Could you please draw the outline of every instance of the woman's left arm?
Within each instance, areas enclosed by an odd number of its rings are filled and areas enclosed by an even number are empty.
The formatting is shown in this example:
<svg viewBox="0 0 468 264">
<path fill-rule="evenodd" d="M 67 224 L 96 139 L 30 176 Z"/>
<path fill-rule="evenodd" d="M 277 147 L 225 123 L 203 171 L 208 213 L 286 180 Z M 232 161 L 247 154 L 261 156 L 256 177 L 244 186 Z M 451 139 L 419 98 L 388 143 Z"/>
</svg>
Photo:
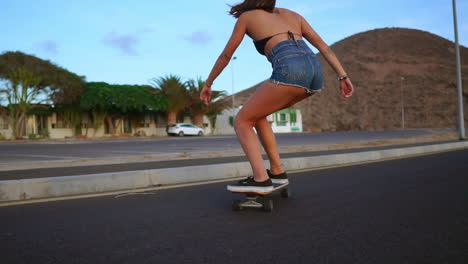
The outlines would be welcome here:
<svg viewBox="0 0 468 264">
<path fill-rule="evenodd" d="M 242 15 L 237 21 L 235 25 L 231 36 L 222 53 L 218 58 L 211 71 L 205 83 L 205 85 L 200 95 L 200 99 L 207 105 L 211 99 L 211 86 L 214 81 L 229 63 L 233 54 L 238 47 L 242 41 L 246 33 L 247 29 L 245 20 Z"/>
</svg>

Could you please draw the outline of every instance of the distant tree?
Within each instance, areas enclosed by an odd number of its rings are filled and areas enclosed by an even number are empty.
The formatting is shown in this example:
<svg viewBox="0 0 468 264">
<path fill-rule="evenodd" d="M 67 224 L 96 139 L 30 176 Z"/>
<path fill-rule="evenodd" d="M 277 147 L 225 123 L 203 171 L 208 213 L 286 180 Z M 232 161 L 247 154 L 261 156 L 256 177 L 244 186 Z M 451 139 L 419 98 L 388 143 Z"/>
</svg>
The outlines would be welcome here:
<svg viewBox="0 0 468 264">
<path fill-rule="evenodd" d="M 226 105 L 224 100 L 222 99 L 226 96 L 226 92 L 222 91 L 217 91 L 213 90 L 212 93 L 211 101 L 208 105 L 206 109 L 205 114 L 208 118 L 210 122 L 212 129 L 211 133 L 213 134 L 216 127 L 216 124 L 217 116 L 223 112 L 223 110 L 227 108 L 227 105 Z"/>
<path fill-rule="evenodd" d="M 9 81 L 9 76 L 20 68 L 30 72 L 41 79 L 39 83 L 36 85 L 36 89 L 40 90 L 45 89 L 49 89 L 48 98 L 44 98 L 50 100 L 55 104 L 66 104 L 74 102 L 79 98 L 84 88 L 85 82 L 85 76 L 79 76 L 49 61 L 40 59 L 40 58 L 17 51 L 18 52 L 5 52 L 0 55 L 0 79 Z"/>
<path fill-rule="evenodd" d="M 92 120 L 92 126 L 94 130 L 94 134 L 93 132 L 94 136 L 98 130 L 105 124 L 106 117 L 106 113 L 98 109 L 93 109 L 91 110 Z"/>
<path fill-rule="evenodd" d="M 81 125 L 82 121 L 82 114 L 83 110 L 81 108 L 79 104 L 79 102 L 75 103 L 69 104 L 60 104 L 55 106 L 55 110 L 63 115 L 63 119 L 64 119 L 66 125 L 72 128 L 72 134 L 75 135 L 79 134 L 78 135 L 82 133 Z"/>
<path fill-rule="evenodd" d="M 94 133 L 96 133 L 98 129 L 100 129 L 106 120 L 107 114 L 113 108 L 113 104 L 111 101 L 113 96 L 112 91 L 110 85 L 104 82 L 88 82 L 85 89 L 82 94 L 80 100 L 80 106 L 83 110 L 87 111 L 91 111 L 93 121 Z"/>
<path fill-rule="evenodd" d="M 189 95 L 191 100 L 188 107 L 190 111 L 194 117 L 194 123 L 198 126 L 203 127 L 203 116 L 207 115 L 210 121 L 211 126 L 214 128 L 216 122 L 216 118 L 227 106 L 219 100 L 227 95 L 224 91 L 212 91 L 212 100 L 207 107 L 200 99 L 200 93 L 206 83 L 200 78 L 196 79 L 198 80 L 191 79 L 186 83 Z"/>
<path fill-rule="evenodd" d="M 24 131 L 26 118 L 31 109 L 41 107 L 48 107 L 40 104 L 45 102 L 64 103 L 70 103 L 77 100 L 82 90 L 84 83 L 84 78 L 76 75 L 48 61 L 42 60 L 36 57 L 19 52 L 7 52 L 0 55 L 0 82 L 3 87 L 0 86 L 0 104 L 7 102 L 5 107 L 0 107 L 0 113 L 13 129 L 13 139 L 22 137 Z"/>
<path fill-rule="evenodd" d="M 108 124 L 112 134 L 115 134 L 115 127 L 112 121 L 114 117 L 120 117 L 139 114 L 140 116 L 146 112 L 165 111 L 168 105 L 168 101 L 152 87 L 147 85 L 113 85 L 103 82 L 89 82 L 81 97 L 80 104 L 84 110 L 92 110 L 94 120 L 98 119 L 102 119 L 103 115 Z"/>
<path fill-rule="evenodd" d="M 39 98 L 42 95 L 46 95 L 48 91 L 47 89 L 40 89 L 38 86 L 41 81 L 41 77 L 38 76 L 24 68 L 20 67 L 10 72 L 10 74 L 6 77 L 8 81 L 4 82 L 5 86 L 3 89 L 0 89 L 0 101 L 7 100 L 7 107 L 0 109 L 3 119 L 7 121 L 12 129 L 13 135 L 13 139 L 20 138 L 24 131 L 25 124 L 25 120 L 29 111 L 36 107 L 43 107 Z"/>
<path fill-rule="evenodd" d="M 169 104 L 166 110 L 167 117 L 167 121 L 168 125 L 177 123 L 177 116 L 190 102 L 190 98 L 188 95 L 186 86 L 181 81 L 180 77 L 173 75 L 169 75 L 169 76 L 157 78 L 153 78 L 150 83 L 157 90 L 158 94 L 160 94 L 167 98 Z"/>
<path fill-rule="evenodd" d="M 207 108 L 205 104 L 200 100 L 200 93 L 203 88 L 205 84 L 205 82 L 200 78 L 199 78 L 195 80 L 191 79 L 186 82 L 187 89 L 190 100 L 188 107 L 190 111 L 193 116 L 194 120 L 193 119 L 194 124 L 200 127 L 203 127 L 203 117 L 207 110 Z"/>
</svg>

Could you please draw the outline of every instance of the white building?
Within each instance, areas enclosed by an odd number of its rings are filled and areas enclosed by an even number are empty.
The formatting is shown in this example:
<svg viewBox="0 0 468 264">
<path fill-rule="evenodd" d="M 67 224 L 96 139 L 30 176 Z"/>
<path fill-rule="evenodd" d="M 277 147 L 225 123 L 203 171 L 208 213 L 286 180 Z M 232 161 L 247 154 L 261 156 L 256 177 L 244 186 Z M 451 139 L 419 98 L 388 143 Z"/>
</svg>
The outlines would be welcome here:
<svg viewBox="0 0 468 264">
<path fill-rule="evenodd" d="M 62 115 L 54 112 L 50 114 L 33 114 L 28 116 L 25 123 L 23 138 L 38 138 L 45 137 L 53 139 L 61 139 L 75 137 L 87 138 L 100 137 L 109 137 L 113 136 L 107 122 L 97 129 L 93 127 L 91 115 L 87 113 L 83 113 L 81 117 L 81 127 L 74 133 L 73 129 L 67 125 Z M 166 136 L 166 123 L 165 118 L 159 115 L 147 114 L 139 124 L 133 124 L 126 118 L 113 118 L 112 122 L 115 128 L 114 135 L 121 136 Z M 302 132 L 302 117 L 299 109 L 284 109 L 273 114 L 267 117 L 275 133 L 281 133 Z M 206 115 L 203 121 L 204 123 L 205 135 L 231 135 L 235 134 L 233 124 L 235 115 L 239 112 L 240 108 L 234 110 L 230 109 L 224 110 L 222 114 L 217 116 L 215 128 L 211 127 L 210 123 Z M 0 139 L 9 139 L 13 136 L 11 128 L 6 121 L 0 115 Z M 190 117 L 185 117 L 184 122 L 191 123 Z"/>
<path fill-rule="evenodd" d="M 302 117 L 300 109 L 283 109 L 273 114 L 268 116 L 267 119 L 271 125 L 274 133 L 282 133 L 301 132 L 303 131 L 302 122 Z M 224 110 L 222 114 L 218 115 L 216 125 L 214 131 L 214 135 L 230 135 L 235 134 L 233 125 L 234 117 L 239 111 L 242 107 L 238 107 L 233 112 L 232 108 Z"/>
<path fill-rule="evenodd" d="M 38 114 L 29 115 L 26 120 L 24 132 L 22 138 L 36 138 L 47 137 L 53 139 L 61 139 L 75 137 L 91 138 L 96 137 L 111 137 L 112 135 L 107 121 L 100 127 L 96 129 L 93 127 L 93 123 L 89 114 L 83 112 L 81 119 L 81 127 L 75 133 L 71 127 L 67 126 L 63 116 L 57 113 L 52 113 L 49 115 L 36 115 Z M 162 118 L 147 114 L 137 127 L 133 127 L 130 121 L 126 118 L 113 118 L 112 122 L 115 128 L 115 135 L 134 136 L 132 135 L 151 136 L 166 136 L 166 123 Z M 0 116 L 0 139 L 9 139 L 13 136 L 11 128 L 5 120 Z"/>
</svg>

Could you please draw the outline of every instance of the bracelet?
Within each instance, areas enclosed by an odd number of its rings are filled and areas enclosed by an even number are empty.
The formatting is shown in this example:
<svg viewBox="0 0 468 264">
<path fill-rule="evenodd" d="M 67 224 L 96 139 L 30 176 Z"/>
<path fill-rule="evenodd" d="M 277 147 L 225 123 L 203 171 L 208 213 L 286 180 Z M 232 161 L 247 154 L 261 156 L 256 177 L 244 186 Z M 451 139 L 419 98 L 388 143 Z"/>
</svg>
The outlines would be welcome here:
<svg viewBox="0 0 468 264">
<path fill-rule="evenodd" d="M 210 88 L 211 88 L 211 87 L 213 83 L 209 84 L 206 80 L 205 82 L 205 85 Z"/>
<path fill-rule="evenodd" d="M 349 78 L 347 77 L 349 76 L 344 75 L 346 76 L 342 76 L 337 79 L 340 81 L 341 81 Z"/>
</svg>

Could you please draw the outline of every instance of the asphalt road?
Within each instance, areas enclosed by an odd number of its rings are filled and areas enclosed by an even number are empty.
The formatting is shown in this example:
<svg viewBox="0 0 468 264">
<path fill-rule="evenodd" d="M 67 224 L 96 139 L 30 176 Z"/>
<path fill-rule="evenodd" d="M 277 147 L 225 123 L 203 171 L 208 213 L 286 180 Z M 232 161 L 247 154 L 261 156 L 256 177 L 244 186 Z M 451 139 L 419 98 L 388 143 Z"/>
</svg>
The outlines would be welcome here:
<svg viewBox="0 0 468 264">
<path fill-rule="evenodd" d="M 83 159 L 106 158 L 113 158 L 133 156 L 181 154 L 199 152 L 210 152 L 236 150 L 240 150 L 241 148 L 235 136 L 217 136 L 215 137 L 186 137 L 182 138 L 174 137 L 166 138 L 146 139 L 87 141 L 54 141 L 12 144 L 13 143 L 0 143 L 0 164 L 39 162 L 55 160 L 62 160 L 62 161 Z M 371 131 L 361 131 L 339 132 L 281 134 L 276 135 L 279 146 L 298 146 L 322 144 L 330 144 L 348 142 L 362 142 L 419 136 L 430 135 L 435 131 L 446 131 L 443 130 L 417 129 L 419 130 Z"/>
<path fill-rule="evenodd" d="M 273 196 L 276 211 L 269 213 L 256 210 L 231 211 L 231 202 L 236 196 L 225 190 L 225 183 L 161 190 L 135 195 L 93 198 L 4 207 L 0 207 L 0 255 L 2 264 L 13 263 L 377 263 L 468 263 L 468 149 L 433 155 L 361 165 L 291 174 L 292 199 L 283 199 L 277 195 Z"/>
</svg>

